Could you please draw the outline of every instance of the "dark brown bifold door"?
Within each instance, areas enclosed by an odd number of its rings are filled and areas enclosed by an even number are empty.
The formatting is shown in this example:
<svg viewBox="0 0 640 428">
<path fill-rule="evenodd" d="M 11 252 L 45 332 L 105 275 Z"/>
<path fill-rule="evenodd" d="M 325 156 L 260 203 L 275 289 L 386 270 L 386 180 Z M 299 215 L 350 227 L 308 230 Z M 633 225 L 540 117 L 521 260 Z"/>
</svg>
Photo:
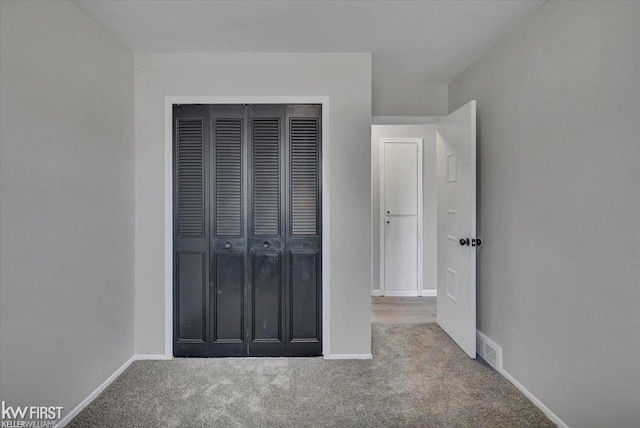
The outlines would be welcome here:
<svg viewBox="0 0 640 428">
<path fill-rule="evenodd" d="M 209 356 L 209 226 L 208 222 L 209 212 L 209 182 L 208 178 L 209 158 L 209 126 L 207 106 L 182 106 L 174 108 L 173 197 L 173 239 L 174 297 L 173 301 L 174 317 L 174 356 Z"/>
<path fill-rule="evenodd" d="M 252 356 L 285 356 L 285 244 L 284 187 L 284 119 L 285 107 L 277 105 L 252 105 L 248 107 L 249 129 L 249 204 L 248 229 L 249 233 L 248 276 L 249 280 L 248 313 L 249 332 L 250 336 L 248 354 Z"/>
<path fill-rule="evenodd" d="M 213 105 L 211 110 L 212 145 L 211 150 L 211 189 L 210 200 L 211 224 L 210 294 L 211 313 L 210 356 L 247 356 L 247 327 L 249 320 L 247 312 L 246 268 L 247 262 L 247 209 L 246 205 L 247 185 L 247 143 L 246 132 L 247 122 L 245 105 Z"/>
<path fill-rule="evenodd" d="M 286 350 L 288 356 L 307 356 L 322 355 L 322 343 L 321 230 L 321 115 L 321 107 L 316 105 L 289 105 L 286 109 L 287 133 L 286 137 L 287 161 L 287 224 L 286 237 L 287 259 L 287 339 Z"/>
<path fill-rule="evenodd" d="M 213 105 L 209 106 L 182 106 L 174 108 L 174 202 L 174 356 L 313 356 L 322 354 L 321 227 L 321 108 L 314 105 Z"/>
</svg>

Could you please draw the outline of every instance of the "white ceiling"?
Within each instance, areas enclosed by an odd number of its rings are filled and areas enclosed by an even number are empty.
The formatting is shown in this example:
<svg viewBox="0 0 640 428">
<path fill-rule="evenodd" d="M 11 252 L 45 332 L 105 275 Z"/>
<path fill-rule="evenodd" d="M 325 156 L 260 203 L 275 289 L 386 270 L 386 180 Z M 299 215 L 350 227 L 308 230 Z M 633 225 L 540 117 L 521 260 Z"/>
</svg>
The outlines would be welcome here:
<svg viewBox="0 0 640 428">
<path fill-rule="evenodd" d="M 545 0 L 507 1 L 270 1 L 110 1 L 73 0 L 79 7 L 115 34 L 136 52 L 283 53 L 373 52 L 373 84 L 447 84 L 545 2 Z"/>
</svg>

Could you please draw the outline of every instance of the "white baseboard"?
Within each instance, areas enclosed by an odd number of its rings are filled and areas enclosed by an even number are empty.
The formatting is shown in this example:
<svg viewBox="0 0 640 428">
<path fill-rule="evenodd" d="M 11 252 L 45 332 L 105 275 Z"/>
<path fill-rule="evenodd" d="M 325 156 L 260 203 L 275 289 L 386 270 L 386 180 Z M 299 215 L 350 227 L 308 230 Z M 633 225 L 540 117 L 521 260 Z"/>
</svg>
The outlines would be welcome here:
<svg viewBox="0 0 640 428">
<path fill-rule="evenodd" d="M 506 370 L 502 369 L 500 373 L 515 386 L 535 405 L 544 412 L 546 416 L 560 428 L 569 428 L 567 424 L 563 421 L 554 413 L 520 383 L 510 374 Z"/>
<path fill-rule="evenodd" d="M 73 409 L 63 418 L 58 422 L 57 427 L 62 428 L 67 424 L 76 416 L 88 405 L 105 389 L 135 360 L 135 356 L 129 359 L 112 374 L 97 388 L 79 404 Z"/>
<path fill-rule="evenodd" d="M 119 376 L 135 361 L 142 360 L 163 360 L 168 359 L 162 354 L 155 355 L 153 354 L 149 354 L 145 355 L 135 355 L 128 360 L 121 366 L 79 404 L 62 418 L 58 423 L 56 427 L 61 428 L 65 426 L 87 406 L 102 392 Z"/>
<path fill-rule="evenodd" d="M 422 294 L 420 294 L 424 297 L 437 297 L 437 290 L 422 290 Z"/>
<path fill-rule="evenodd" d="M 546 416 L 560 428 L 569 428 L 567 424 L 564 422 L 537 398 L 504 369 L 502 347 L 477 329 L 477 353 L 500 374 L 508 380 L 515 386 L 535 405 L 544 412 Z"/>
<path fill-rule="evenodd" d="M 371 292 L 371 296 L 374 297 L 384 296 L 384 293 L 380 290 L 372 290 Z"/>
<path fill-rule="evenodd" d="M 163 354 L 138 354 L 133 357 L 135 361 L 142 360 L 168 360 L 172 358 L 168 358 Z"/>
<path fill-rule="evenodd" d="M 331 360 L 364 360 L 371 359 L 373 358 L 371 353 L 368 354 L 332 354 L 326 355 L 325 354 L 324 359 Z"/>
</svg>

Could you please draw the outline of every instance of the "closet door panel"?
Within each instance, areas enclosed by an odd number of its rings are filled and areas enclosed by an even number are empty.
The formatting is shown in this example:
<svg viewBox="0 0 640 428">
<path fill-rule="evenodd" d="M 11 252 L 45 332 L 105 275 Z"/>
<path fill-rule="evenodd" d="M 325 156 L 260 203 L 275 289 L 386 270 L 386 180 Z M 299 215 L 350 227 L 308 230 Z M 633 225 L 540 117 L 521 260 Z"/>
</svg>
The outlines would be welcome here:
<svg viewBox="0 0 640 428">
<path fill-rule="evenodd" d="M 281 325 L 282 318 L 281 291 L 281 283 L 282 283 L 280 254 L 275 252 L 255 252 L 252 254 L 253 260 L 252 266 L 253 270 L 253 276 L 252 280 L 253 288 L 253 342 L 282 342 Z"/>
<path fill-rule="evenodd" d="M 211 299 L 212 315 L 210 319 L 211 331 L 210 356 L 246 356 L 248 315 L 246 309 L 248 297 L 246 268 L 247 260 L 247 215 L 246 211 L 247 185 L 247 128 L 246 106 L 237 105 L 211 105 L 210 110 L 211 132 L 212 136 L 210 177 L 211 183 L 210 205 L 211 213 L 210 223 L 212 232 L 210 241 L 211 255 Z"/>
<path fill-rule="evenodd" d="M 204 302 L 206 301 L 206 254 L 202 252 L 184 252 L 176 252 L 176 264 L 177 270 L 176 275 L 179 286 L 176 294 L 177 322 L 177 337 L 179 343 L 203 344 L 206 340 L 206 310 Z"/>
<path fill-rule="evenodd" d="M 316 343 L 320 341 L 318 316 L 316 309 L 319 303 L 317 290 L 319 286 L 318 279 L 318 267 L 319 251 L 290 251 L 290 318 L 291 322 L 290 337 L 292 342 L 307 342 Z"/>
<path fill-rule="evenodd" d="M 207 222 L 209 207 L 207 195 L 208 189 L 207 173 L 209 148 L 207 106 L 180 106 L 174 107 L 173 164 L 173 196 L 174 200 L 173 217 L 174 243 L 173 260 L 174 278 L 173 309 L 174 313 L 173 328 L 173 351 L 175 356 L 207 356 L 209 343 L 208 333 L 209 307 L 208 298 L 209 294 L 208 285 L 209 278 L 208 263 L 208 238 L 209 228 Z"/>
<path fill-rule="evenodd" d="M 251 292 L 249 301 L 251 321 L 251 329 L 248 353 L 251 356 L 283 356 L 285 351 L 284 330 L 284 223 L 283 209 L 284 173 L 284 106 L 276 105 L 248 105 L 250 166 L 249 219 L 250 228 L 249 245 L 249 257 L 251 261 L 248 269 L 251 280 L 249 284 Z"/>
<path fill-rule="evenodd" d="M 217 251 L 214 253 L 212 270 L 215 274 L 215 306 L 214 310 L 215 316 L 214 344 L 235 343 L 244 343 L 244 287 L 240 286 L 244 283 L 245 258 L 243 252 L 234 251 L 228 252 L 221 252 Z"/>
<path fill-rule="evenodd" d="M 322 293 L 321 268 L 322 264 L 321 249 L 321 185 L 322 181 L 321 168 L 321 107 L 316 105 L 289 105 L 286 112 L 287 128 L 286 146 L 288 163 L 287 174 L 287 231 L 286 242 L 288 267 L 286 292 L 287 298 L 287 356 L 313 356 L 322 354 Z"/>
</svg>

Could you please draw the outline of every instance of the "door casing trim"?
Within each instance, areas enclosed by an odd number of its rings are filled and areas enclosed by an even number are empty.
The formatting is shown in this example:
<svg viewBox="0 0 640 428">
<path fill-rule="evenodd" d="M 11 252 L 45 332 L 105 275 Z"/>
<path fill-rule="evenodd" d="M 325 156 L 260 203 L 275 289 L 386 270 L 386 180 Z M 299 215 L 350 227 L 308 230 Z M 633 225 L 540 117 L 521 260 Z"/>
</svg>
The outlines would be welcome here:
<svg viewBox="0 0 640 428">
<path fill-rule="evenodd" d="M 164 359 L 173 359 L 173 181 L 172 177 L 173 159 L 173 105 L 178 104 L 322 104 L 322 137 L 321 141 L 322 159 L 322 300 L 322 353 L 325 358 L 331 358 L 330 345 L 330 221 L 329 213 L 330 209 L 329 161 L 330 157 L 329 96 L 164 96 L 164 236 L 164 299 L 165 303 L 164 314 Z"/>
</svg>

